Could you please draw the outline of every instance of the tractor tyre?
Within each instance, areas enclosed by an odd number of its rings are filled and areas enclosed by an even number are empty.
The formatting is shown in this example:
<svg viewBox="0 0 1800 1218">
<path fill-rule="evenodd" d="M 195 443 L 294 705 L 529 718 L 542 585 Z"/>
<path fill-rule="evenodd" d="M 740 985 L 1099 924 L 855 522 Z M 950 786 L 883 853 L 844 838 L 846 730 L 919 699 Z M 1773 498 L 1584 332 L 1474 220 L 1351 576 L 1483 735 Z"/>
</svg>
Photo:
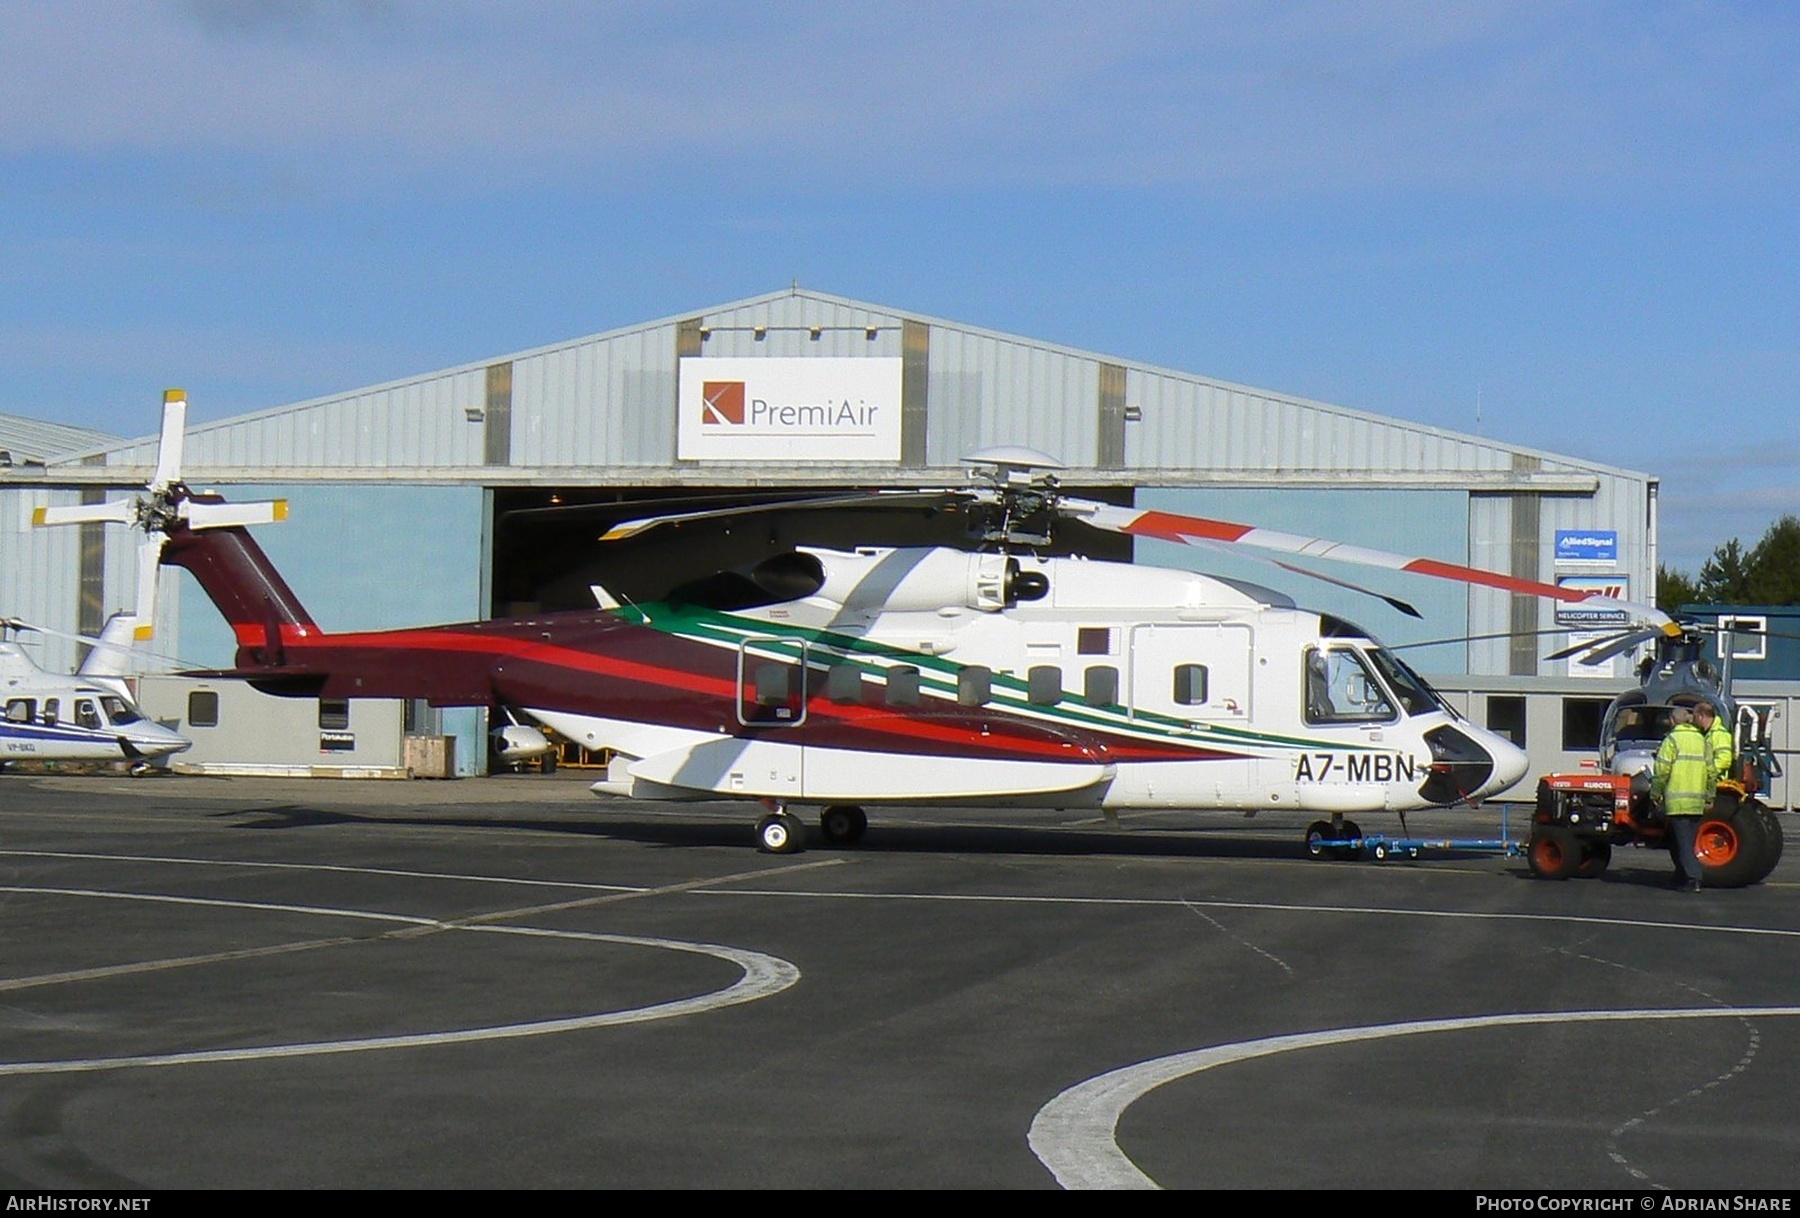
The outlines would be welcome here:
<svg viewBox="0 0 1800 1218">
<path fill-rule="evenodd" d="M 1766 827 L 1753 815 L 1717 815 L 1709 813 L 1702 817 L 1696 831 L 1695 852 L 1701 867 L 1702 886 L 1708 888 L 1739 888 L 1755 882 L 1760 876 L 1756 870 L 1768 849 Z"/>
<path fill-rule="evenodd" d="M 1576 873 L 1582 862 L 1583 854 L 1581 843 L 1571 831 L 1560 826 L 1539 826 L 1535 827 L 1527 847 L 1526 855 L 1529 869 L 1535 877 L 1548 880 L 1566 880 Z"/>
<path fill-rule="evenodd" d="M 1581 860 L 1575 871 L 1576 878 L 1589 879 L 1598 877 L 1605 871 L 1610 862 L 1612 851 L 1612 844 L 1603 838 L 1581 842 Z"/>
</svg>

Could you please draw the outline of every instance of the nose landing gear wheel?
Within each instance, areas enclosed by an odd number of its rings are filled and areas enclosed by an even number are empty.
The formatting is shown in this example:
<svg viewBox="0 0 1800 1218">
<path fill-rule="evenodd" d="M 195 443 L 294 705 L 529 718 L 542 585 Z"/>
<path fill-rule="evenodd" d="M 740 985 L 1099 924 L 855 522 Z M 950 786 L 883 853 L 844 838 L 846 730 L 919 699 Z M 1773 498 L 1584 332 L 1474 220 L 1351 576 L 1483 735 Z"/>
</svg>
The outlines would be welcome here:
<svg viewBox="0 0 1800 1218">
<path fill-rule="evenodd" d="M 784 812 L 765 816 L 758 822 L 757 829 L 758 846 L 761 851 L 775 854 L 796 853 L 803 849 L 804 827 L 801 821 L 791 814 Z"/>
</svg>

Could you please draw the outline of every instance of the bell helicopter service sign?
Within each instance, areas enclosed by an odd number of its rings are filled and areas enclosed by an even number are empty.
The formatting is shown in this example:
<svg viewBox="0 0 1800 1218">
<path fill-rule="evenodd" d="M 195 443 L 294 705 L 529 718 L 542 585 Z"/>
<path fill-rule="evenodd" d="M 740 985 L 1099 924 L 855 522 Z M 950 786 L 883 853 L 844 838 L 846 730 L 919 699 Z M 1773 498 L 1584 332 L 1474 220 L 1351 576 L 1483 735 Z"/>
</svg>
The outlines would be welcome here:
<svg viewBox="0 0 1800 1218">
<path fill-rule="evenodd" d="M 1596 606 L 1585 606 L 1578 603 L 1557 602 L 1555 609 L 1556 625 L 1583 628 L 1630 625 L 1631 617 L 1627 609 Z M 1561 576 L 1556 580 L 1559 587 L 1586 595 L 1595 595 L 1617 600 L 1629 600 L 1630 580 L 1626 574 L 1599 576 Z"/>
<path fill-rule="evenodd" d="M 678 391 L 679 415 L 677 456 L 683 460 L 770 461 L 898 462 L 901 454 L 901 359 L 886 357 L 848 358 L 689 358 L 681 360 Z"/>
</svg>

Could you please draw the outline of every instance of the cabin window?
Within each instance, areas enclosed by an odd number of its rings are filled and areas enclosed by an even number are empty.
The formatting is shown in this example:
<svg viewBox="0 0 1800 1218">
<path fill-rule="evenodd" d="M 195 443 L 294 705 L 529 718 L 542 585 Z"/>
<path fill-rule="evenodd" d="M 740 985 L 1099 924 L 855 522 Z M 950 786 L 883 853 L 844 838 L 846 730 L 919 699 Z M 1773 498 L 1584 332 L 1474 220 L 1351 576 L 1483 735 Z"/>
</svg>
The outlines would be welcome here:
<svg viewBox="0 0 1800 1218">
<path fill-rule="evenodd" d="M 216 727 L 219 722 L 219 696 L 216 691 L 191 691 L 188 698 L 187 720 L 190 727 Z"/>
<path fill-rule="evenodd" d="M 1094 706 L 1113 706 L 1118 704 L 1118 671 L 1114 666 L 1096 665 L 1086 669 L 1084 676 L 1084 697 L 1088 704 Z"/>
<path fill-rule="evenodd" d="M 1062 685 L 1062 671 L 1059 665 L 1039 665 L 1030 667 L 1028 671 L 1028 698 L 1031 703 L 1041 705 L 1055 705 L 1061 701 L 1063 692 Z"/>
<path fill-rule="evenodd" d="M 958 703 L 965 706 L 979 706 L 987 704 L 991 697 L 992 674 L 990 669 L 984 666 L 967 666 L 960 670 L 958 676 Z"/>
<path fill-rule="evenodd" d="M 74 709 L 75 721 L 78 727 L 91 730 L 98 730 L 104 726 L 95 705 L 92 700 L 83 698 L 76 701 Z"/>
<path fill-rule="evenodd" d="M 9 722 L 22 724 L 31 722 L 35 716 L 36 706 L 35 699 L 14 699 L 7 702 L 5 710 L 5 719 Z"/>
<path fill-rule="evenodd" d="M 42 721 L 47 726 L 55 726 L 60 719 L 59 698 L 46 698 L 43 704 Z"/>
<path fill-rule="evenodd" d="M 1173 688 L 1172 697 L 1175 704 L 1185 706 L 1203 705 L 1208 700 L 1208 670 L 1206 665 L 1188 663 L 1175 666 L 1173 673 Z"/>
<path fill-rule="evenodd" d="M 321 699 L 319 703 L 318 718 L 318 727 L 323 730 L 341 731 L 348 730 L 350 726 L 350 708 L 348 699 Z"/>
<path fill-rule="evenodd" d="M 755 703 L 763 707 L 785 706 L 791 700 L 794 671 L 786 665 L 774 664 L 764 664 L 756 667 L 753 678 Z"/>
<path fill-rule="evenodd" d="M 805 709 L 801 697 L 803 674 L 799 665 L 745 655 L 741 658 L 742 668 L 738 715 L 740 723 L 790 725 L 803 721 Z"/>
<path fill-rule="evenodd" d="M 100 699 L 101 709 L 109 723 L 114 726 L 125 726 L 139 721 L 143 718 L 130 703 L 117 696 L 105 696 Z"/>
<path fill-rule="evenodd" d="M 1488 729 L 1505 738 L 1522 749 L 1527 746 L 1527 700 L 1524 696 L 1504 695 L 1491 695 L 1487 697 L 1486 725 Z"/>
<path fill-rule="evenodd" d="M 1311 724 L 1365 723 L 1390 721 L 1396 717 L 1393 705 L 1359 653 L 1352 649 L 1340 648 L 1308 648 L 1304 658 L 1306 719 Z"/>
<path fill-rule="evenodd" d="M 1572 752 L 1593 751 L 1599 748 L 1603 718 L 1609 703 L 1606 699 L 1570 697 L 1563 699 L 1563 750 Z"/>
<path fill-rule="evenodd" d="M 920 669 L 910 665 L 900 665 L 887 669 L 886 703 L 891 706 L 917 706 L 920 702 Z"/>
<path fill-rule="evenodd" d="M 1079 627 L 1077 639 L 1077 652 L 1081 655 L 1109 655 L 1116 654 L 1115 639 L 1115 628 L 1107 627 Z"/>
<path fill-rule="evenodd" d="M 827 672 L 825 694 L 830 701 L 840 704 L 856 704 L 862 700 L 862 675 L 860 669 L 852 665 L 844 664 L 831 667 Z"/>
</svg>

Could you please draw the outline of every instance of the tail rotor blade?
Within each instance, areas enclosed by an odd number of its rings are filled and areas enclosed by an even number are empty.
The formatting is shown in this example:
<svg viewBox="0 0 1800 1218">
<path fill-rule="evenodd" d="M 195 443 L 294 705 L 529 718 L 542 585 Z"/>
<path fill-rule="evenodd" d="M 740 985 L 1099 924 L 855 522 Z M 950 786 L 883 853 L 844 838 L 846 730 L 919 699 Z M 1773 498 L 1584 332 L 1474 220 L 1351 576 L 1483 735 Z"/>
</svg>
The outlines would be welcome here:
<svg viewBox="0 0 1800 1218">
<path fill-rule="evenodd" d="M 238 527 L 278 522 L 287 519 L 288 505 L 286 500 L 263 501 L 236 503 L 193 501 L 184 501 L 179 510 L 181 516 L 193 530 Z"/>
<path fill-rule="evenodd" d="M 136 519 L 135 504 L 129 500 L 112 500 L 101 504 L 36 507 L 33 512 L 32 522 L 35 527 L 90 523 L 110 523 L 133 524 Z"/>
<path fill-rule="evenodd" d="M 171 389 L 165 392 L 161 430 L 155 471 L 149 488 L 154 495 L 181 481 L 187 405 L 185 390 Z"/>
<path fill-rule="evenodd" d="M 162 533 L 150 533 L 140 540 L 137 547 L 138 561 L 138 579 L 137 596 L 134 612 L 137 620 L 134 632 L 134 639 L 145 640 L 153 637 L 161 553 L 166 539 Z"/>
</svg>

